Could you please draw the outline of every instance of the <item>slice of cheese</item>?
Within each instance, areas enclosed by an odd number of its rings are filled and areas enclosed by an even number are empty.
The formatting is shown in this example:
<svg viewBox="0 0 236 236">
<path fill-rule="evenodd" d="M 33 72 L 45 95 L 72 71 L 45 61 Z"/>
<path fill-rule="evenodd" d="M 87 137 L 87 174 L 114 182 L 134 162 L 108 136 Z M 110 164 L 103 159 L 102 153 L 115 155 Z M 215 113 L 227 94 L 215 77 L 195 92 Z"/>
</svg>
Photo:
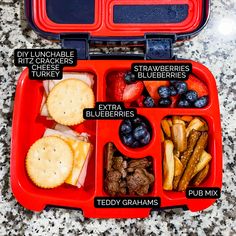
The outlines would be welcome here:
<svg viewBox="0 0 236 236">
<path fill-rule="evenodd" d="M 71 139 L 67 139 L 66 137 L 66 142 L 71 146 L 74 153 L 74 161 L 72 171 L 70 175 L 66 180 L 65 182 L 72 185 L 77 186 L 78 180 L 81 172 L 88 156 L 88 154 L 90 150 L 91 145 L 92 144 L 81 141 L 76 141 Z"/>
</svg>

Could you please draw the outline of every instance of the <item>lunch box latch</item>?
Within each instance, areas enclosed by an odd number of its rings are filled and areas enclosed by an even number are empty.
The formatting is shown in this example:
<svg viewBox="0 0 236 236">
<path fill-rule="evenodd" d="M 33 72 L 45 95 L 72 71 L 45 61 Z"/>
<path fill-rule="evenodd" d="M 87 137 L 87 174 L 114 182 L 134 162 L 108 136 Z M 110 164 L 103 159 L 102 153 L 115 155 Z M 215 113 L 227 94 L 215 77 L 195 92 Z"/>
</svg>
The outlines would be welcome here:
<svg viewBox="0 0 236 236">
<path fill-rule="evenodd" d="M 176 35 L 161 35 L 147 34 L 145 35 L 146 41 L 146 50 L 145 59 L 148 60 L 170 60 L 175 59 L 174 55 L 173 54 L 173 44 L 176 40 Z"/>
<path fill-rule="evenodd" d="M 120 58 L 127 59 L 130 57 L 138 59 L 153 60 L 172 60 L 176 58 L 173 55 L 173 44 L 176 40 L 176 35 L 158 34 L 147 34 L 143 37 L 137 38 L 91 38 L 89 34 L 62 34 L 60 37 L 62 48 L 71 49 L 77 49 L 77 58 L 81 60 L 110 58 L 108 59 L 116 58 Z M 107 47 L 109 52 L 103 52 L 101 49 Z M 93 53 L 97 46 L 98 47 L 99 52 Z M 122 48 L 117 54 L 117 48 Z M 137 52 L 133 49 L 137 48 Z M 128 54 L 126 50 L 129 52 Z"/>
<path fill-rule="evenodd" d="M 62 48 L 71 49 L 76 49 L 77 51 L 77 58 L 82 60 L 86 60 L 89 59 L 89 41 L 90 37 L 89 34 L 65 34 L 67 35 L 62 35 L 60 36 Z"/>
</svg>

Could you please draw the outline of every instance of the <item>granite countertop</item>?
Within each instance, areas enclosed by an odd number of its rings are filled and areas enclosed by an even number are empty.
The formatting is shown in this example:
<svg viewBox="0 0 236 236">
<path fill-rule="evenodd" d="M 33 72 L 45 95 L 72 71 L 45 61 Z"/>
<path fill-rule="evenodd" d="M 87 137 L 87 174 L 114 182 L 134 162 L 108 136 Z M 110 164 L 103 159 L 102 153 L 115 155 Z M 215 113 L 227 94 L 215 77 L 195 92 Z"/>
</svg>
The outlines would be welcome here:
<svg viewBox="0 0 236 236">
<path fill-rule="evenodd" d="M 222 197 L 211 207 L 204 211 L 195 213 L 185 212 L 179 209 L 157 212 L 153 212 L 148 219 L 108 220 L 85 219 L 80 211 L 72 211 L 64 209 L 52 209 L 48 212 L 34 213 L 26 210 L 17 203 L 11 192 L 9 176 L 11 128 L 12 107 L 14 99 L 16 84 L 22 69 L 13 66 L 13 53 L 15 48 L 56 48 L 58 45 L 39 37 L 28 27 L 23 15 L 23 1 L 15 0 L 1 0 L 0 5 L 1 28 L 0 37 L 0 53 L 1 57 L 0 78 L 0 189 L 1 193 L 0 204 L 0 235 L 100 235 L 223 235 L 236 235 L 236 205 L 236 179 L 236 149 L 235 145 L 236 123 L 235 105 L 236 95 L 236 6 L 235 0 L 222 1 L 224 0 L 212 1 L 212 14 L 208 26 L 202 31 L 200 35 L 190 41 L 181 43 L 176 47 L 175 52 L 179 57 L 190 58 L 206 65 L 215 75 L 219 91 L 222 118 L 224 153 L 224 169 Z"/>
</svg>

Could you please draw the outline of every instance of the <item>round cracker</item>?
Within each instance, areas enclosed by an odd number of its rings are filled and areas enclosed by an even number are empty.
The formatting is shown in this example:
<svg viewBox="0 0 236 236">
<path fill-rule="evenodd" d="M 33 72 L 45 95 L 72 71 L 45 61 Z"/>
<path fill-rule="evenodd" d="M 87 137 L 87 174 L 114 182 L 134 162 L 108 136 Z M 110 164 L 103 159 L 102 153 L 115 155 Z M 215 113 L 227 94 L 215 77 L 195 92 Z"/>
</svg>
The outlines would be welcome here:
<svg viewBox="0 0 236 236">
<path fill-rule="evenodd" d="M 38 186 L 42 188 L 54 188 L 59 186 L 64 183 L 70 174 L 72 170 L 73 164 L 73 152 L 68 144 L 62 139 L 58 137 L 52 136 L 50 137 L 45 137 L 40 139 L 33 144 L 29 150 L 26 159 L 26 169 L 29 176 L 32 181 Z"/>
<path fill-rule="evenodd" d="M 94 108 L 95 100 L 94 94 L 92 89 L 88 85 L 82 81 L 74 79 L 69 79 L 62 81 L 56 85 L 48 95 L 47 104 L 48 110 L 50 115 L 56 122 L 61 124 L 70 126 L 79 124 L 84 121 L 83 114 L 83 110 L 86 108 Z"/>
</svg>

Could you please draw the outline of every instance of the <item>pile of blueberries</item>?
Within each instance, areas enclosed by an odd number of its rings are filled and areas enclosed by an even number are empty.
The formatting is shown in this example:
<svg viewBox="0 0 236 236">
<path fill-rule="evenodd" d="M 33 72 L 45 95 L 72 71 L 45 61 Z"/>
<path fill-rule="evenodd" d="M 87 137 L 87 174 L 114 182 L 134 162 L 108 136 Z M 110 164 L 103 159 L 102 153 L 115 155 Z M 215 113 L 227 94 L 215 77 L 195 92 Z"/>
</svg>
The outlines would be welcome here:
<svg viewBox="0 0 236 236">
<path fill-rule="evenodd" d="M 158 104 L 161 107 L 168 107 L 172 104 L 172 100 L 171 97 L 173 96 L 180 95 L 180 97 L 176 105 L 181 108 L 188 108 L 190 107 L 201 108 L 205 107 L 208 103 L 208 96 L 204 96 L 199 98 L 197 92 L 193 90 L 188 90 L 188 87 L 186 82 L 180 81 L 170 81 L 170 86 L 160 86 L 157 91 L 160 97 Z M 147 107 L 154 107 L 155 105 L 154 100 L 150 97 L 146 97 L 144 101 L 144 105 Z"/>
<path fill-rule="evenodd" d="M 134 148 L 144 147 L 150 143 L 152 135 L 152 131 L 150 125 L 150 124 L 145 118 L 141 116 L 137 116 L 137 117 L 130 119 L 124 119 L 120 127 L 120 137 L 123 144 L 129 147 Z"/>
</svg>

